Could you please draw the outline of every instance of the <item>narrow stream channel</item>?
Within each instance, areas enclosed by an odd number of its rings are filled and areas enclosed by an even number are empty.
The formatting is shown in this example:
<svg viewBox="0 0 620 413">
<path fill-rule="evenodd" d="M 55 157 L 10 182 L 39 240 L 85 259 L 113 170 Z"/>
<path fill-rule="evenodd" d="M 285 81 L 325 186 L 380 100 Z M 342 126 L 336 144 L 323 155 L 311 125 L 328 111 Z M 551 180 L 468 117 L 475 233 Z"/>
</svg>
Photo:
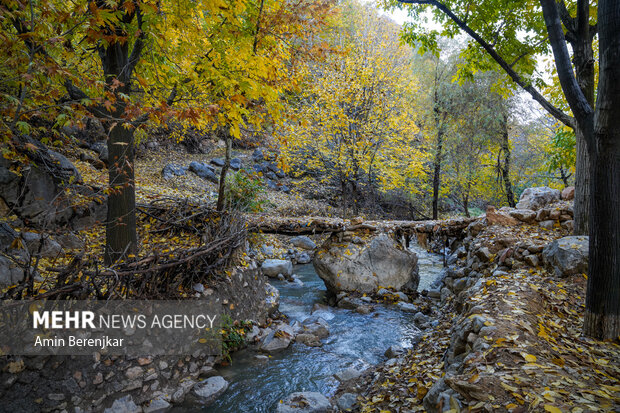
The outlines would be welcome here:
<svg viewBox="0 0 620 413">
<path fill-rule="evenodd" d="M 348 367 L 360 369 L 380 362 L 386 349 L 396 343 L 404 347 L 411 347 L 413 338 L 420 332 L 411 321 L 413 314 L 399 311 L 396 306 L 375 305 L 375 311 L 367 315 L 362 315 L 350 310 L 335 308 L 313 313 L 325 319 L 330 325 L 330 336 L 323 340 L 324 344 L 321 348 L 308 347 L 294 342 L 288 349 L 273 355 L 267 362 L 255 359 L 256 351 L 244 350 L 233 354 L 232 365 L 218 369 L 220 373 L 230 384 L 228 390 L 211 405 L 201 410 L 208 413 L 274 412 L 278 402 L 289 394 L 298 391 L 317 391 L 328 396 L 332 395 L 338 384 L 333 374 Z M 291 323 L 295 320 L 302 321 L 310 316 L 314 303 L 324 303 L 325 289 L 323 281 L 316 275 L 313 265 L 296 266 L 295 271 L 304 284 L 300 286 L 292 282 L 270 281 L 280 292 L 280 311 L 288 316 Z M 430 285 L 442 268 L 441 256 L 430 254 L 416 245 L 410 249 L 418 254 L 420 269 L 420 291 Z"/>
</svg>

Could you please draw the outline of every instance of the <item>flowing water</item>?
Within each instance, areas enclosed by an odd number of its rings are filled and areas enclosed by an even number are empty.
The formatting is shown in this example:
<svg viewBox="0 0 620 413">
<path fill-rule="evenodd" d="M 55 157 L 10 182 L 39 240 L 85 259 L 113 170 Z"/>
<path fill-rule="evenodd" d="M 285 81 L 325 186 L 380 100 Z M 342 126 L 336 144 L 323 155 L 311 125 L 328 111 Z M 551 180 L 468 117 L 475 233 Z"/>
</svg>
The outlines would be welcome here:
<svg viewBox="0 0 620 413">
<path fill-rule="evenodd" d="M 288 349 L 275 354 L 266 361 L 255 360 L 256 351 L 243 350 L 234 354 L 231 365 L 219 369 L 220 374 L 230 383 L 228 390 L 216 401 L 201 411 L 211 413 L 274 412 L 278 402 L 291 393 L 299 391 L 316 391 L 329 396 L 333 394 L 338 384 L 333 374 L 348 367 L 361 369 L 380 362 L 386 349 L 391 345 L 398 344 L 409 348 L 419 331 L 412 322 L 412 314 L 399 311 L 396 306 L 375 305 L 375 311 L 367 315 L 361 315 L 354 311 L 337 308 L 315 312 L 329 323 L 330 336 L 323 340 L 323 347 L 310 347 L 294 342 Z M 303 287 L 290 282 L 270 281 L 280 292 L 280 311 L 288 316 L 291 322 L 309 317 L 314 303 L 324 303 L 325 287 L 311 265 L 296 266 L 295 271 L 303 283 Z M 442 257 L 427 253 L 416 245 L 411 249 L 418 254 L 420 269 L 420 290 L 428 288 L 442 268 Z"/>
</svg>

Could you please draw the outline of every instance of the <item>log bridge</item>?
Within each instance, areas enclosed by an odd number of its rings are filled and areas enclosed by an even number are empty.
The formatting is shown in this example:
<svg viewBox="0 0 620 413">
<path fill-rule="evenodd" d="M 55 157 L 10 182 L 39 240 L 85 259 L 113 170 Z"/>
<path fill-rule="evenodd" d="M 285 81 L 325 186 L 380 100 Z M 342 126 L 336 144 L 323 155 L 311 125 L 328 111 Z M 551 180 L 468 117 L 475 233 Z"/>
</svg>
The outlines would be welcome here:
<svg viewBox="0 0 620 413">
<path fill-rule="evenodd" d="M 442 220 L 412 221 L 383 220 L 379 221 L 372 220 L 366 221 L 360 218 L 348 220 L 338 218 L 316 217 L 281 217 L 273 216 L 253 215 L 248 217 L 250 231 L 255 232 L 296 236 L 297 235 L 306 235 L 330 233 L 355 232 L 374 232 L 378 231 L 392 233 L 398 239 L 404 238 L 407 243 L 415 236 L 421 246 L 427 246 L 430 240 L 435 239 L 462 238 L 468 225 L 476 220 L 476 218 L 457 218 Z"/>
</svg>

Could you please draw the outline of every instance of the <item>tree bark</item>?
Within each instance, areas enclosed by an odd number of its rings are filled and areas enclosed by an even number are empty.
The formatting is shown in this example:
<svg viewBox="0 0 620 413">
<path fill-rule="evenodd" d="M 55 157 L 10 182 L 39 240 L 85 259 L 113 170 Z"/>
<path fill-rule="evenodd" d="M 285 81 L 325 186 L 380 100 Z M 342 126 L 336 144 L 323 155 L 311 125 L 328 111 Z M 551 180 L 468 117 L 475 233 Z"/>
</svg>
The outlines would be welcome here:
<svg viewBox="0 0 620 413">
<path fill-rule="evenodd" d="M 620 127 L 620 40 L 620 3 L 616 0 L 600 0 L 598 11 L 598 20 L 600 40 L 600 71 L 596 110 L 594 118 L 594 134 L 589 146 L 589 152 L 591 159 L 590 233 L 589 244 L 589 270 L 584 329 L 586 335 L 602 339 L 617 339 L 620 335 L 620 210 Z"/>
<path fill-rule="evenodd" d="M 226 193 L 225 195 L 226 187 L 226 179 L 227 173 L 230 167 L 231 154 L 232 148 L 232 136 L 227 135 L 225 140 L 226 144 L 225 159 L 224 167 L 223 165 L 220 176 L 218 196 L 217 207 L 216 206 L 217 211 L 223 211 L 225 206 L 226 198 Z"/>
<path fill-rule="evenodd" d="M 509 143 L 508 122 L 508 115 L 504 112 L 502 120 L 502 133 L 501 150 L 504 155 L 504 161 L 502 166 L 501 164 L 501 172 L 508 204 L 509 206 L 514 208 L 516 205 L 510 177 L 511 152 Z"/>
<path fill-rule="evenodd" d="M 589 198 L 591 185 L 590 180 L 590 160 L 588 154 L 587 144 L 585 135 L 586 131 L 579 127 L 574 128 L 576 139 L 576 157 L 575 180 L 574 217 L 574 226 L 573 231 L 574 235 L 588 235 L 588 229 L 590 202 Z"/>
<path fill-rule="evenodd" d="M 137 239 L 135 207 L 134 147 L 133 136 L 133 127 L 126 128 L 124 123 L 119 122 L 110 129 L 108 138 L 109 166 L 109 183 L 110 191 L 107 204 L 106 241 L 104 260 L 108 266 L 121 259 L 126 258 L 128 254 L 137 254 L 138 250 Z"/>
<path fill-rule="evenodd" d="M 443 130 L 442 125 L 438 125 L 437 136 L 437 145 L 434 162 L 433 188 L 432 211 L 432 218 L 437 220 L 438 216 L 438 201 L 440 185 L 441 163 L 442 159 L 443 139 Z"/>
</svg>

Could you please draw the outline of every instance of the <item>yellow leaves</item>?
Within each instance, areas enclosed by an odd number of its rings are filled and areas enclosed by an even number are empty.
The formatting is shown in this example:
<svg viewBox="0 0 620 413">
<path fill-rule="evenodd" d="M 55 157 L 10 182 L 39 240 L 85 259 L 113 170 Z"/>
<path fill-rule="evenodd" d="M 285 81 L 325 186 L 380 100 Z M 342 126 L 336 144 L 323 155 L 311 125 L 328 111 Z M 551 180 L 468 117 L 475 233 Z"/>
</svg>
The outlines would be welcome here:
<svg viewBox="0 0 620 413">
<path fill-rule="evenodd" d="M 544 409 L 546 412 L 553 413 L 562 413 L 562 410 L 554 406 L 547 404 L 544 405 Z"/>
<path fill-rule="evenodd" d="M 521 353 L 526 362 L 530 363 L 534 363 L 537 361 L 537 357 L 533 355 L 524 353 Z"/>
</svg>

